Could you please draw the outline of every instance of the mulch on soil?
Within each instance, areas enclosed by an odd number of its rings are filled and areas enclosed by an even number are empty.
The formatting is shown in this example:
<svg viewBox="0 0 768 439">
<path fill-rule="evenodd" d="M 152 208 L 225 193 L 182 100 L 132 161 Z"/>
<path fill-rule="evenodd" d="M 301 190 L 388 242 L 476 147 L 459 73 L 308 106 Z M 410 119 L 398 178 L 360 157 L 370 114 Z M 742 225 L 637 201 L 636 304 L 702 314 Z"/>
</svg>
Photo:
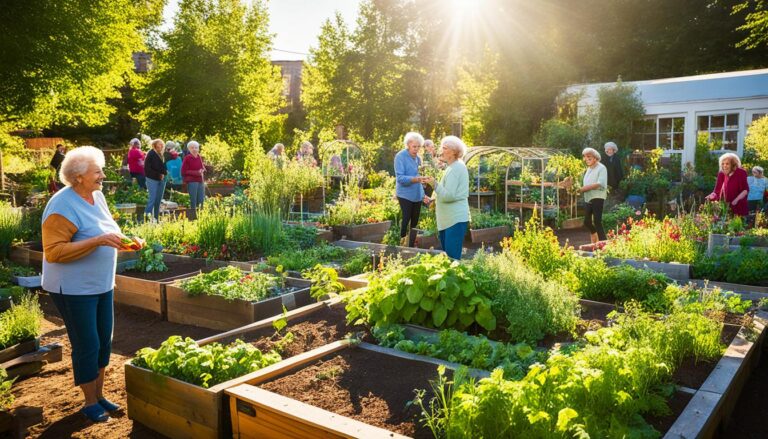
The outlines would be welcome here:
<svg viewBox="0 0 768 439">
<path fill-rule="evenodd" d="M 697 363 L 692 356 L 683 360 L 683 362 L 676 370 L 673 376 L 673 380 L 676 384 L 698 390 L 718 364 L 719 358 L 712 361 L 707 361 L 699 360 Z M 721 335 L 721 342 L 727 346 L 731 343 L 738 333 L 740 327 L 732 325 L 724 325 Z"/>
<path fill-rule="evenodd" d="M 677 390 L 667 402 L 671 412 L 665 416 L 649 416 L 646 418 L 647 422 L 660 432 L 664 432 L 668 431 L 683 411 L 694 395 Z"/>
<path fill-rule="evenodd" d="M 436 365 L 393 357 L 362 349 L 352 348 L 330 355 L 303 368 L 289 373 L 261 385 L 263 389 L 375 426 L 416 438 L 432 438 L 432 433 L 418 422 L 420 411 L 415 405 L 406 406 L 414 397 L 414 389 L 429 389 L 429 381 L 437 378 Z M 428 392 L 427 399 L 432 397 Z"/>
<path fill-rule="evenodd" d="M 71 349 L 62 320 L 48 295 L 40 294 L 40 302 L 45 314 L 41 344 L 60 343 L 63 347 L 63 358 L 61 362 L 46 365 L 40 374 L 18 381 L 13 385 L 12 390 L 16 400 L 13 407 L 29 406 L 43 408 L 44 422 L 29 429 L 30 437 L 39 438 L 162 438 L 165 437 L 129 419 L 125 413 L 126 403 L 124 372 L 124 363 L 132 358 L 137 350 L 147 346 L 156 347 L 171 335 L 188 336 L 197 339 L 213 335 L 216 331 L 161 321 L 159 316 L 150 312 L 126 306 L 115 304 L 115 323 L 112 354 L 108 368 L 104 388 L 105 396 L 123 407 L 123 412 L 116 415 L 108 422 L 97 424 L 88 422 L 78 411 L 83 405 L 82 392 L 73 385 Z"/>
<path fill-rule="evenodd" d="M 162 280 L 182 275 L 195 273 L 199 270 L 203 272 L 208 272 L 213 271 L 216 267 L 209 265 L 203 260 L 192 259 L 176 262 L 166 262 L 169 271 L 161 272 L 155 272 L 147 273 L 129 270 L 119 273 L 120 275 L 154 281 Z"/>
</svg>

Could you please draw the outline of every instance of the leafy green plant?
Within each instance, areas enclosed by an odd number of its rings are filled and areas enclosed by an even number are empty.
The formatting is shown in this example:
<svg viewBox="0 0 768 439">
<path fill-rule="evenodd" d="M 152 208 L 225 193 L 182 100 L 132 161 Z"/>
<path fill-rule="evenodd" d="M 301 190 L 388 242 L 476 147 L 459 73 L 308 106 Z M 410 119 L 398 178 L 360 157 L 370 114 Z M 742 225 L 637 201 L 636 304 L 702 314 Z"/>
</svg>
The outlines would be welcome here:
<svg viewBox="0 0 768 439">
<path fill-rule="evenodd" d="M 332 297 L 344 290 L 344 285 L 338 281 L 338 274 L 335 269 L 317 264 L 314 268 L 302 271 L 302 277 L 311 281 L 310 295 L 314 298 L 320 300 L 324 297 Z"/>
<path fill-rule="evenodd" d="M 642 218 L 642 213 L 629 204 L 621 203 L 614 206 L 607 212 L 603 216 L 603 223 L 605 230 L 617 232 L 619 227 L 627 222 L 630 217 L 634 220 L 638 220 Z"/>
<path fill-rule="evenodd" d="M 454 330 L 442 330 L 434 337 L 420 337 L 414 340 L 405 337 L 405 327 L 398 325 L 386 325 L 373 328 L 372 333 L 381 346 L 388 347 L 407 352 L 445 360 L 478 369 L 489 370 L 500 368 L 504 371 L 505 379 L 520 379 L 526 374 L 529 367 L 534 363 L 546 361 L 547 352 L 534 350 L 531 346 L 525 343 L 511 344 L 496 342 L 490 340 L 484 336 L 473 336 Z"/>
<path fill-rule="evenodd" d="M 611 238 L 605 246 L 600 250 L 601 254 L 612 257 L 624 259 L 648 259 L 653 261 L 664 262 L 692 263 L 696 258 L 699 251 L 696 241 L 685 235 L 679 223 L 672 219 L 666 218 L 659 220 L 651 216 L 647 216 L 640 221 L 627 220 L 631 228 L 622 226 L 618 234 L 611 234 Z"/>
<path fill-rule="evenodd" d="M 227 209 L 222 208 L 211 200 L 197 213 L 197 238 L 195 241 L 198 245 L 212 257 L 218 256 L 221 251 L 222 247 L 226 242 L 228 227 L 231 218 L 230 213 Z"/>
<path fill-rule="evenodd" d="M 180 336 L 170 336 L 158 349 L 144 348 L 138 351 L 132 362 L 135 366 L 145 368 L 160 374 L 174 378 L 206 388 L 247 374 L 283 360 L 277 352 L 272 351 L 265 353 L 251 345 L 238 340 L 231 344 L 226 346 L 216 343 L 200 346 L 190 338 L 184 339 Z"/>
<path fill-rule="evenodd" d="M 0 368 L 0 412 L 9 410 L 14 401 L 14 397 L 11 392 L 11 388 L 13 383 L 16 379 L 8 379 L 8 375 L 5 369 Z"/>
<path fill-rule="evenodd" d="M 22 236 L 22 230 L 23 216 L 20 210 L 12 207 L 7 202 L 0 202 L 0 258 L 6 259 L 9 256 L 12 244 L 17 239 Z"/>
<path fill-rule="evenodd" d="M 745 247 L 741 247 L 732 251 L 718 251 L 710 256 L 698 255 L 693 266 L 693 273 L 696 278 L 744 284 L 761 285 L 768 283 L 768 258 L 765 251 Z"/>
<path fill-rule="evenodd" d="M 277 295 L 284 286 L 284 281 L 282 277 L 260 272 L 250 272 L 246 273 L 235 267 L 226 266 L 207 273 L 202 273 L 182 281 L 180 285 L 189 296 L 197 296 L 202 294 L 220 296 L 228 300 L 233 300 L 237 299 L 256 302 Z"/>
<path fill-rule="evenodd" d="M 519 223 L 519 219 L 514 216 L 499 212 L 484 212 L 476 209 L 472 209 L 470 217 L 470 229 L 480 229 L 498 227 L 504 226 L 508 227 L 510 231 L 516 229 Z"/>
<path fill-rule="evenodd" d="M 38 303 L 37 296 L 29 294 L 24 294 L 18 303 L 14 302 L 10 309 L 0 314 L 0 350 L 7 348 L 21 342 L 33 339 L 39 336 L 41 332 L 41 324 L 43 317 L 43 313 Z"/>
<path fill-rule="evenodd" d="M 278 248 L 282 233 L 282 223 L 279 215 L 275 213 L 270 214 L 262 212 L 252 208 L 238 209 L 232 216 L 230 223 L 229 240 L 237 253 L 240 255 L 254 256 L 258 254 L 267 254 Z"/>
<path fill-rule="evenodd" d="M 438 255 L 421 255 L 414 263 L 395 272 L 373 276 L 367 288 L 344 295 L 349 322 L 365 321 L 373 325 L 392 323 L 410 323 L 439 328 L 466 328 L 475 323 L 488 330 L 493 330 L 496 326 L 496 319 L 491 309 L 491 299 L 483 292 L 477 290 L 468 267 L 450 259 L 444 254 Z"/>
<path fill-rule="evenodd" d="M 154 245 L 149 245 L 139 252 L 139 258 L 135 266 L 136 271 L 148 273 L 151 272 L 163 272 L 168 271 L 168 268 L 164 262 L 164 256 L 162 251 L 157 251 Z"/>
</svg>

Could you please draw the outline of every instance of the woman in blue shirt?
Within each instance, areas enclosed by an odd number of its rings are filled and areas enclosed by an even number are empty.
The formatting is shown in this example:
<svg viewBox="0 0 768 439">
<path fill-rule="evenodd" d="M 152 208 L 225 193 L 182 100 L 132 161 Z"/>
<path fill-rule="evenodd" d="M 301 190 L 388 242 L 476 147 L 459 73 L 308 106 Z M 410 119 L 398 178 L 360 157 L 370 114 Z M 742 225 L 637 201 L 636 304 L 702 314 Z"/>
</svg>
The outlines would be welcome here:
<svg viewBox="0 0 768 439">
<path fill-rule="evenodd" d="M 421 161 L 418 152 L 424 142 L 424 138 L 416 132 L 408 132 L 404 138 L 404 149 L 395 155 L 394 165 L 396 180 L 396 196 L 400 206 L 402 217 L 400 236 L 400 246 L 414 246 L 416 235 L 409 233 L 411 228 L 415 228 L 419 220 L 421 205 L 424 201 L 428 204 L 429 200 L 425 195 L 422 183 L 426 182 L 425 177 L 419 176 L 419 168 Z"/>
</svg>

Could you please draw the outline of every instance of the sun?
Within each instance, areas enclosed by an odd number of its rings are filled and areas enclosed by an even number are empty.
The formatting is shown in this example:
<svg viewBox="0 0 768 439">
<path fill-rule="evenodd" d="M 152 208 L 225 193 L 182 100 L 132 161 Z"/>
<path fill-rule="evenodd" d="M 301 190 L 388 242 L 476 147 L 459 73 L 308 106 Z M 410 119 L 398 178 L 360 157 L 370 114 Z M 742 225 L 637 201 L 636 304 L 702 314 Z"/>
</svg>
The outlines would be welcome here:
<svg viewBox="0 0 768 439">
<path fill-rule="evenodd" d="M 479 0 L 451 0 L 451 6 L 456 14 L 463 14 L 475 10 L 479 5 Z"/>
</svg>

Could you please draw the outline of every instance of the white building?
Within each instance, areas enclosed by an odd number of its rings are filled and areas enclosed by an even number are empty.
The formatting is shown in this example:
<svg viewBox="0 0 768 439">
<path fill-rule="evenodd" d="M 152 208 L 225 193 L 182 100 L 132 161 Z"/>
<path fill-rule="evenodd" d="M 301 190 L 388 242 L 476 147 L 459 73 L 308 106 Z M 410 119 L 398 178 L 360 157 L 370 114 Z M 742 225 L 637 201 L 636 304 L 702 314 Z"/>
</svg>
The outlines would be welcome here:
<svg viewBox="0 0 768 439">
<path fill-rule="evenodd" d="M 707 132 L 711 138 L 722 141 L 723 150 L 735 151 L 741 156 L 743 152 L 744 140 L 748 126 L 754 120 L 768 114 L 768 69 L 762 69 L 654 80 L 625 82 L 636 86 L 644 103 L 646 116 L 643 123 L 636 124 L 632 145 L 618 145 L 622 148 L 641 149 L 663 148 L 666 155 L 681 154 L 682 163 L 694 162 L 696 141 L 698 132 Z M 570 93 L 584 92 L 579 104 L 579 111 L 597 103 L 597 92 L 602 87 L 615 85 L 613 83 L 571 85 L 566 91 Z"/>
</svg>

